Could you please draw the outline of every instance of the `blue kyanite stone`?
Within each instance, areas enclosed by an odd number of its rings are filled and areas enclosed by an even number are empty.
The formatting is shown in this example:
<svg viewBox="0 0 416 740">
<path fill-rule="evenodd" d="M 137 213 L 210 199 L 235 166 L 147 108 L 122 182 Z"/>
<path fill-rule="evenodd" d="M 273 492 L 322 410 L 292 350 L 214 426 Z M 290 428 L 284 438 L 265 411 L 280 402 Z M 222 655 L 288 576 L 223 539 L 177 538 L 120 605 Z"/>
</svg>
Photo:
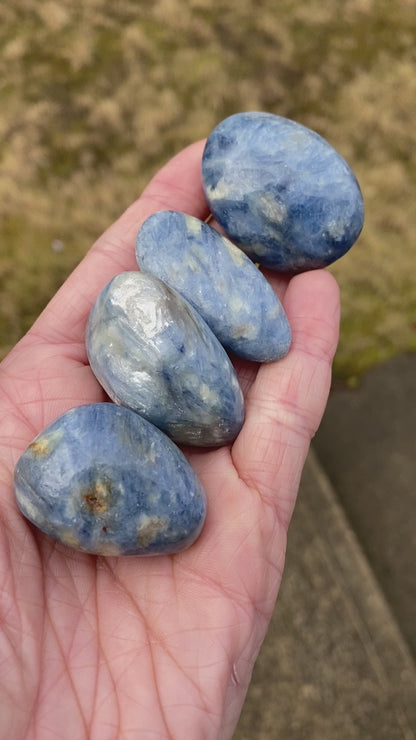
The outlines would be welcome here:
<svg viewBox="0 0 416 740">
<path fill-rule="evenodd" d="M 62 543 L 89 553 L 105 555 L 147 555 L 175 553 L 191 545 L 201 532 L 206 512 L 206 498 L 203 488 L 183 454 L 169 438 L 140 416 L 126 409 L 107 402 L 77 407 L 61 416 L 36 437 L 20 458 L 15 470 L 15 489 L 18 506 L 26 517 L 44 532 Z"/>
<path fill-rule="evenodd" d="M 141 227 L 136 240 L 136 253 L 139 266 L 144 271 L 155 275 L 174 288 L 194 306 L 223 345 L 244 358 L 261 362 L 280 359 L 286 354 L 290 346 L 291 336 L 290 328 L 282 306 L 268 282 L 250 259 L 237 247 L 210 226 L 191 216 L 176 211 L 160 211 L 150 216 Z"/>
<path fill-rule="evenodd" d="M 244 405 L 242 393 L 233 367 L 224 349 L 205 322 L 186 300 L 156 277 L 140 272 L 126 272 L 118 275 L 102 290 L 91 311 L 86 332 L 86 346 L 91 367 L 97 378 L 112 400 L 141 414 L 179 443 L 203 446 L 221 445 L 232 441 L 237 435 L 244 421 Z"/>
<path fill-rule="evenodd" d="M 217 126 L 207 140 L 202 163 L 202 176 L 205 193 L 213 214 L 228 235 L 254 260 L 270 268 L 287 272 L 297 272 L 326 266 L 343 255 L 354 244 L 362 229 L 364 217 L 363 199 L 356 177 L 345 161 L 328 142 L 316 133 L 296 122 L 269 113 L 249 112 L 236 114 L 226 119 Z"/>
</svg>

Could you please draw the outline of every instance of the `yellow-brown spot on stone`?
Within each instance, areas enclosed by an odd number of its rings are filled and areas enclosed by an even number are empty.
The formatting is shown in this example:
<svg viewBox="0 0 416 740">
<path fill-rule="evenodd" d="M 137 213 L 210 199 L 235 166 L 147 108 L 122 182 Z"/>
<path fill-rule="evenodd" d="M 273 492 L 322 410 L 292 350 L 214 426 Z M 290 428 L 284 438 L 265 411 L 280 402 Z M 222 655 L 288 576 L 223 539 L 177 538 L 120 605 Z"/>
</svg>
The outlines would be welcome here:
<svg viewBox="0 0 416 740">
<path fill-rule="evenodd" d="M 144 548 L 148 546 L 151 542 L 155 540 L 158 535 L 166 530 L 168 525 L 167 520 L 161 517 L 142 515 L 138 531 L 138 535 L 137 542 L 139 546 Z"/>
<path fill-rule="evenodd" d="M 48 435 L 44 435 L 35 440 L 29 445 L 28 449 L 36 456 L 40 456 L 42 457 L 50 454 L 53 450 L 62 437 L 63 432 L 59 430 L 55 432 Z"/>
<path fill-rule="evenodd" d="M 95 553 L 100 555 L 109 556 L 119 557 L 121 554 L 120 548 L 114 543 L 108 542 L 99 542 L 96 546 Z"/>
<path fill-rule="evenodd" d="M 47 439 L 41 438 L 30 444 L 28 449 L 36 456 L 43 456 L 49 453 L 49 445 Z"/>
<path fill-rule="evenodd" d="M 111 494 L 111 490 L 105 482 L 101 481 L 97 481 L 94 486 L 93 486 L 82 494 L 82 497 L 88 508 L 93 514 L 102 515 L 107 512 L 110 504 Z"/>
<path fill-rule="evenodd" d="M 63 532 L 60 536 L 62 542 L 66 545 L 70 547 L 77 548 L 79 548 L 80 544 L 79 540 L 74 533 L 70 530 Z"/>
</svg>

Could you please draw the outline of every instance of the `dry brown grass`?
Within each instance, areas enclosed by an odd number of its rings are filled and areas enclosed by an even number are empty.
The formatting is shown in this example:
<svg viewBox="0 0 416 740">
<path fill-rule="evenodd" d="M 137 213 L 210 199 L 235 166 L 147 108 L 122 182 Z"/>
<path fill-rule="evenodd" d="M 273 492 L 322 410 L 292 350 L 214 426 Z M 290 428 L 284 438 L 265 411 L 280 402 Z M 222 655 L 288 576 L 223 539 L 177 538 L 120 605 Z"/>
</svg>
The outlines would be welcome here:
<svg viewBox="0 0 416 740">
<path fill-rule="evenodd" d="M 357 246 L 333 268 L 342 288 L 343 314 L 341 340 L 336 362 L 336 374 L 350 378 L 393 353 L 416 349 L 414 258 L 416 153 L 414 127 L 416 116 L 416 2 L 412 0 L 282 0 L 233 0 L 226 4 L 215 0 L 118 0 L 18 0 L 0 7 L 0 354 L 4 354 L 26 329 L 93 240 L 140 192 L 155 170 L 183 146 L 208 134 L 216 123 L 230 113 L 249 109 L 267 110 L 291 117 L 319 131 L 345 156 L 359 177 L 366 203 L 366 226 Z M 65 248 L 54 252 L 58 239 Z"/>
</svg>

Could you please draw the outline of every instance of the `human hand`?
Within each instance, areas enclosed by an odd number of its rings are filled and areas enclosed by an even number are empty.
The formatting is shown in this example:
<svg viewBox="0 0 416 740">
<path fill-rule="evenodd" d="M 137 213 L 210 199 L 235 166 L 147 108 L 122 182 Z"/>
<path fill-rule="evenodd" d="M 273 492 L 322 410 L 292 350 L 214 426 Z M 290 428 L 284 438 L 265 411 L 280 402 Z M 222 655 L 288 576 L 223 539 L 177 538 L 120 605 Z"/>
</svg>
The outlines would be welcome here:
<svg viewBox="0 0 416 740">
<path fill-rule="evenodd" d="M 13 469 L 21 453 L 47 424 L 69 408 L 85 403 L 108 400 L 89 368 L 84 343 L 84 330 L 90 308 L 101 288 L 118 272 L 136 268 L 133 243 L 140 225 L 152 212 L 166 208 L 180 210 L 203 219 L 209 214 L 201 185 L 200 169 L 203 141 L 182 151 L 157 174 L 141 197 L 100 238 L 29 331 L 0 366 L 0 737 L 9 740 L 152 738 L 227 740 L 235 729 L 258 651 L 264 638 L 280 584 L 285 554 L 286 535 L 309 443 L 320 422 L 329 389 L 331 364 L 337 341 L 339 314 L 338 290 L 334 279 L 325 271 L 305 273 L 290 279 L 267 275 L 283 302 L 292 328 L 293 342 L 289 354 L 281 361 L 260 366 L 244 361 L 235 362 L 246 399 L 246 421 L 233 445 L 213 450 L 185 451 L 207 493 L 208 513 L 202 535 L 190 549 L 176 555 L 147 558 L 101 558 L 73 551 L 47 538 L 21 517 L 13 496 Z"/>
</svg>

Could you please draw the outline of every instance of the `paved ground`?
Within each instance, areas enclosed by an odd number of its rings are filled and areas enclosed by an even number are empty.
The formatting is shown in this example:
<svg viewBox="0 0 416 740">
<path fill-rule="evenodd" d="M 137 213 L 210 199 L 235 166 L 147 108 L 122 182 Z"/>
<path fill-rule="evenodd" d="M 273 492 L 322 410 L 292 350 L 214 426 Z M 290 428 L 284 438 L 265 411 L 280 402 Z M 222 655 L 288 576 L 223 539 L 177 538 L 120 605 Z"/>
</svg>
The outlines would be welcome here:
<svg viewBox="0 0 416 740">
<path fill-rule="evenodd" d="M 396 358 L 368 374 L 360 388 L 355 391 L 336 391 L 331 396 L 324 419 L 314 444 L 315 450 L 330 479 L 332 484 L 413 653 L 416 659 L 416 354 Z"/>
<path fill-rule="evenodd" d="M 287 565 L 280 595 L 264 646 L 255 667 L 251 686 L 234 740 L 416 740 L 416 670 L 415 666 L 416 626 L 416 355 L 396 359 L 372 371 L 357 390 L 336 390 L 331 394 L 327 411 L 306 466 L 289 538 Z"/>
</svg>

